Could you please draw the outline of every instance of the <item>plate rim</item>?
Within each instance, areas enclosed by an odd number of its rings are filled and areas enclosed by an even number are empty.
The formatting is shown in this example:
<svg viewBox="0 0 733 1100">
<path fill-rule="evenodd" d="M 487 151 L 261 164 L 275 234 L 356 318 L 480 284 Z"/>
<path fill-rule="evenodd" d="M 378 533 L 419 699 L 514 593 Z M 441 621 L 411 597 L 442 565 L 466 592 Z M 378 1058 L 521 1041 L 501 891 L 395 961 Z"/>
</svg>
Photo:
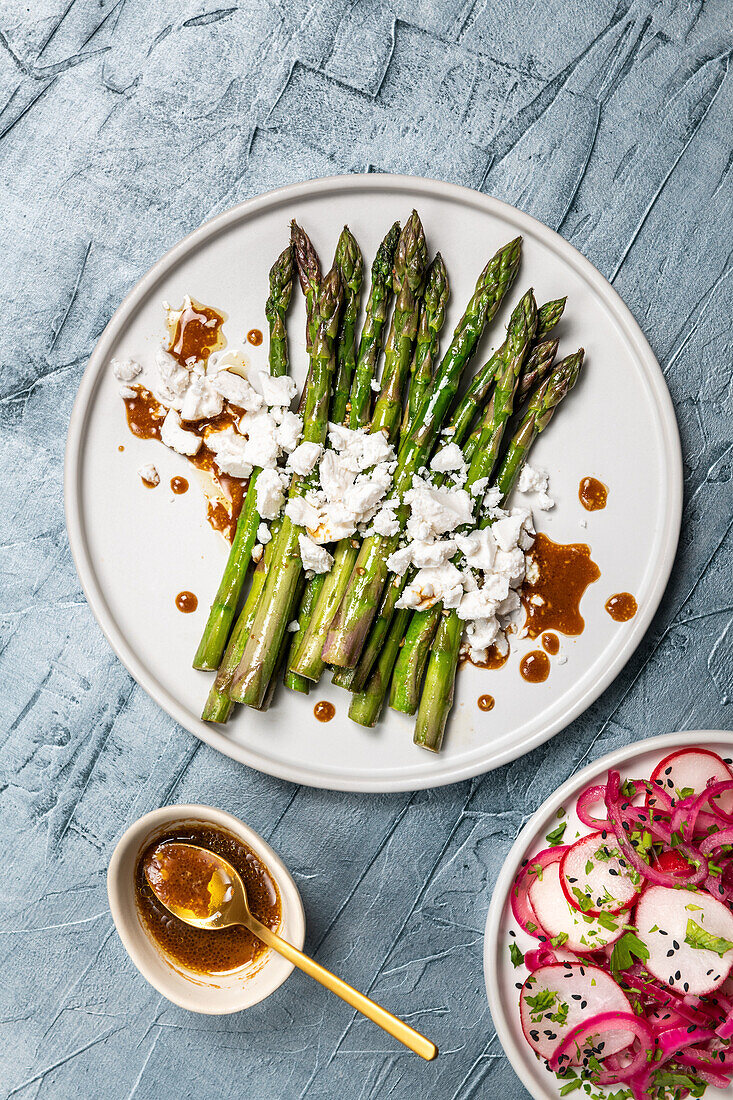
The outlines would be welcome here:
<svg viewBox="0 0 733 1100">
<path fill-rule="evenodd" d="M 535 838 L 538 825 L 547 814 L 556 812 L 562 804 L 601 772 L 625 763 L 634 756 L 665 749 L 664 756 L 674 747 L 705 745 L 712 741 L 730 739 L 733 749 L 733 730 L 686 730 L 652 736 L 618 748 L 592 761 L 571 776 L 543 801 L 520 831 L 506 856 L 492 891 L 484 932 L 483 965 L 484 982 L 491 1015 L 498 1039 L 510 1064 L 524 1086 L 535 1100 L 558 1100 L 559 1090 L 536 1091 L 536 1083 L 525 1067 L 531 1055 L 529 1047 L 525 1050 L 516 1043 L 508 1025 L 508 1015 L 499 996 L 498 983 L 492 981 L 500 948 L 499 931 L 501 920 L 509 898 L 509 891 L 518 866 L 525 852 Z M 548 1081 L 554 1083 L 555 1079 L 548 1074 Z"/>
<path fill-rule="evenodd" d="M 660 603 L 674 563 L 681 527 L 683 492 L 681 440 L 671 395 L 657 358 L 632 313 L 610 283 L 569 241 L 534 217 L 494 197 L 457 184 L 425 177 L 382 173 L 350 174 L 320 178 L 280 187 L 251 198 L 212 217 L 172 246 L 127 293 L 103 330 L 86 365 L 71 412 L 64 458 L 64 508 L 71 555 L 87 602 L 109 645 L 132 677 L 164 712 L 190 733 L 232 759 L 280 779 L 322 789 L 372 793 L 401 792 L 438 787 L 478 776 L 520 757 L 546 741 L 584 712 L 617 676 L 638 647 Z M 574 268 L 599 297 L 630 343 L 659 411 L 670 507 L 664 518 L 659 566 L 649 598 L 636 616 L 622 648 L 601 676 L 557 718 L 541 727 L 520 746 L 509 746 L 486 760 L 444 766 L 442 772 L 378 778 L 346 771 L 337 774 L 275 760 L 189 715 L 168 690 L 149 674 L 115 622 L 99 585 L 84 534 L 80 488 L 85 429 L 94 394 L 113 342 L 131 314 L 164 274 L 199 244 L 212 239 L 232 224 L 304 197 L 359 189 L 417 193 L 469 205 L 530 234 Z"/>
</svg>

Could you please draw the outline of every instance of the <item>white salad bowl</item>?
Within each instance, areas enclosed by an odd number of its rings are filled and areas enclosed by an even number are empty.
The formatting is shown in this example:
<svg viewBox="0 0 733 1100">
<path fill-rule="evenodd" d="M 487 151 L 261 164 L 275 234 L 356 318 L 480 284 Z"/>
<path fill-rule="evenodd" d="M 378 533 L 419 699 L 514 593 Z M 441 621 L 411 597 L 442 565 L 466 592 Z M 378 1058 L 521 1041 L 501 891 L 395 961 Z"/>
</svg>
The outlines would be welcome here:
<svg viewBox="0 0 733 1100">
<path fill-rule="evenodd" d="M 293 945 L 302 950 L 305 937 L 305 913 L 297 886 L 282 860 L 260 835 L 231 814 L 208 806 L 192 804 L 163 807 L 140 817 L 121 837 L 110 860 L 107 879 L 109 904 L 117 931 L 124 946 L 139 971 L 155 989 L 170 1001 L 187 1010 L 212 1015 L 232 1013 L 249 1008 L 272 994 L 287 978 L 293 969 L 293 965 L 271 950 L 267 951 L 256 969 L 246 968 L 227 974 L 206 975 L 190 973 L 166 957 L 142 924 L 136 901 L 135 872 L 139 857 L 149 844 L 172 828 L 192 823 L 216 826 L 228 831 L 251 848 L 272 874 L 279 890 L 281 902 L 281 923 L 278 932 Z"/>
<path fill-rule="evenodd" d="M 542 804 L 521 831 L 506 858 L 494 889 L 487 919 L 484 946 L 484 976 L 491 1013 L 498 1037 L 515 1072 L 535 1100 L 558 1100 L 562 1084 L 545 1066 L 528 1044 L 522 1032 L 518 1004 L 517 975 L 509 956 L 510 928 L 517 929 L 510 907 L 510 888 L 524 860 L 547 845 L 545 834 L 559 825 L 558 810 L 564 809 L 562 820 L 568 822 L 567 833 L 571 837 L 575 826 L 586 831 L 574 811 L 575 799 L 585 787 L 604 782 L 609 768 L 619 769 L 622 779 L 649 776 L 656 763 L 677 748 L 692 746 L 710 749 L 725 757 L 733 755 L 733 732 L 707 730 L 672 733 L 643 740 L 612 752 L 573 775 Z M 705 1093 L 706 1100 L 716 1100 L 728 1094 L 709 1085 Z M 595 1087 L 593 1093 L 603 1095 L 603 1090 Z"/>
</svg>

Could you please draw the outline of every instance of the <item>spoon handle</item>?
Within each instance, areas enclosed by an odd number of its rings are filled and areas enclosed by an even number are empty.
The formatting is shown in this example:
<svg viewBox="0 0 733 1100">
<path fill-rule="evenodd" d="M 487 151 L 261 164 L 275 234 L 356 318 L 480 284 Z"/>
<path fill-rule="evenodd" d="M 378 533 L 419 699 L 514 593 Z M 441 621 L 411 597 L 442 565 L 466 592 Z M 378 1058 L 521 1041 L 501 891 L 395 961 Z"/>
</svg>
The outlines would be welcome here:
<svg viewBox="0 0 733 1100">
<path fill-rule="evenodd" d="M 437 1047 L 418 1032 L 296 948 L 248 913 L 240 918 L 250 931 L 270 947 L 371 1020 L 420 1056 L 428 1061 L 434 1059 L 438 1053 Z"/>
</svg>

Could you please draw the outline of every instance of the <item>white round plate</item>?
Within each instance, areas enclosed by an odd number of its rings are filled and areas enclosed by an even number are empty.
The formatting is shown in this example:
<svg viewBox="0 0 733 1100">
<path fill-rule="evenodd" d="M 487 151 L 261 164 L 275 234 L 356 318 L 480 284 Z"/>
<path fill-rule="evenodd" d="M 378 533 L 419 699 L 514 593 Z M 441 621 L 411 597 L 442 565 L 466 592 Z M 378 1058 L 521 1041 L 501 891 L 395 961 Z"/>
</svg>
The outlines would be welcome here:
<svg viewBox="0 0 733 1100">
<path fill-rule="evenodd" d="M 72 552 L 89 604 L 113 648 L 138 683 L 180 724 L 219 750 L 252 767 L 292 781 L 332 789 L 380 791 L 426 788 L 471 777 L 511 760 L 549 738 L 587 708 L 618 673 L 638 645 L 658 605 L 670 571 L 679 534 L 682 486 L 680 442 L 671 401 L 659 366 L 631 314 L 604 278 L 560 236 L 525 214 L 481 194 L 449 184 L 419 178 L 369 175 L 311 181 L 257 197 L 211 220 L 166 254 L 125 299 L 102 335 L 84 375 L 70 423 L 66 455 L 66 514 Z M 463 669 L 443 752 L 438 757 L 412 745 L 412 720 L 388 710 L 375 730 L 365 730 L 347 720 L 348 694 L 323 682 L 307 698 L 282 690 L 266 714 L 241 709 L 225 729 L 205 725 L 198 717 L 212 678 L 190 666 L 228 552 L 224 541 L 206 523 L 203 486 L 184 459 L 155 442 L 138 440 L 127 430 L 124 407 L 108 363 L 112 356 L 148 361 L 163 336 L 163 300 L 178 306 L 186 293 L 225 312 L 228 345 L 243 347 L 244 334 L 254 326 L 266 330 L 263 313 L 269 266 L 287 241 L 289 220 L 294 217 L 307 229 L 327 267 L 341 226 L 348 221 L 369 264 L 391 221 L 405 218 L 413 206 L 420 210 L 431 251 L 442 250 L 453 290 L 442 343 L 444 348 L 489 255 L 518 233 L 524 235 L 524 257 L 518 280 L 480 348 L 473 365 L 483 362 L 500 337 L 514 301 L 531 284 L 539 302 L 567 293 L 569 306 L 559 328 L 562 355 L 584 345 L 587 362 L 580 382 L 534 450 L 532 461 L 550 471 L 555 510 L 537 514 L 540 527 L 559 542 L 588 542 L 603 575 L 583 597 L 584 634 L 561 643 L 566 664 L 554 662 L 547 682 L 533 686 L 520 679 L 517 662 L 532 645 L 520 642 L 500 672 Z M 299 381 L 305 375 L 303 300 L 297 292 L 289 321 L 293 373 Z M 589 474 L 609 485 L 608 507 L 600 512 L 585 513 L 578 500 L 578 481 Z M 616 591 L 632 591 L 640 605 L 638 615 L 625 625 L 612 622 L 603 605 Z M 152 491 L 143 487 L 136 470 L 147 461 L 158 466 L 162 485 Z M 182 616 L 173 603 L 180 590 L 194 591 L 200 601 L 197 613 Z M 336 705 L 336 717 L 325 725 L 314 719 L 313 704 L 324 697 Z M 189 477 L 191 491 L 175 498 L 167 486 L 176 473 Z M 246 351 L 253 366 L 267 367 L 266 343 Z M 489 714 L 477 709 L 477 695 L 494 695 L 497 704 Z"/>
<path fill-rule="evenodd" d="M 513 917 L 509 900 L 510 888 L 523 861 L 547 846 L 545 835 L 559 824 L 558 811 L 562 807 L 566 812 L 562 819 L 568 823 L 565 835 L 570 839 L 588 832 L 574 811 L 575 799 L 583 789 L 595 783 L 604 783 L 609 768 L 619 769 L 622 779 L 648 777 L 658 761 L 679 747 L 691 745 L 710 749 L 726 759 L 733 757 L 733 733 L 724 731 L 689 731 L 656 736 L 630 745 L 606 755 L 571 777 L 548 799 L 541 805 L 521 831 L 506 858 L 493 891 L 486 925 L 484 947 L 484 974 L 490 1009 L 499 1040 L 515 1072 L 535 1100 L 556 1100 L 560 1095 L 560 1083 L 536 1057 L 524 1038 L 519 1019 L 517 982 L 522 982 L 527 975 L 525 967 L 514 968 L 509 958 L 510 928 L 517 933 L 516 940 L 522 951 L 537 946 L 537 942 L 519 929 Z M 724 1092 L 709 1086 L 705 1094 L 706 1100 L 724 1097 Z"/>
</svg>

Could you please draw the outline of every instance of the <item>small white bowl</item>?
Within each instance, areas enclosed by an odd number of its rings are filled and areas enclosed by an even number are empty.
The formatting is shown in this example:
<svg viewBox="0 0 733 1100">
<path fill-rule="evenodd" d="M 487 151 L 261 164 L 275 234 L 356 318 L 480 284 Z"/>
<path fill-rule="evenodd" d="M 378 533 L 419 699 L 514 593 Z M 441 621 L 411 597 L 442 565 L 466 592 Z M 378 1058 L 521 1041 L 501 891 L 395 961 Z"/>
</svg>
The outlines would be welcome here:
<svg viewBox="0 0 733 1100">
<path fill-rule="evenodd" d="M 292 944 L 302 949 L 305 937 L 305 914 L 296 884 L 282 861 L 265 840 L 236 817 L 211 807 L 193 804 L 163 807 L 143 816 L 125 832 L 116 847 L 109 864 L 107 880 L 109 904 L 117 931 L 134 964 L 155 989 L 173 1003 L 187 1010 L 210 1015 L 226 1014 L 247 1009 L 269 996 L 287 979 L 293 968 L 292 964 L 271 950 L 265 953 L 263 962 L 255 973 L 244 970 L 226 975 L 190 974 L 167 958 L 143 926 L 137 907 L 135 891 L 135 872 L 139 857 L 150 843 L 173 827 L 194 823 L 217 826 L 229 831 L 251 848 L 271 872 L 280 892 L 282 917 L 279 933 Z"/>
</svg>

